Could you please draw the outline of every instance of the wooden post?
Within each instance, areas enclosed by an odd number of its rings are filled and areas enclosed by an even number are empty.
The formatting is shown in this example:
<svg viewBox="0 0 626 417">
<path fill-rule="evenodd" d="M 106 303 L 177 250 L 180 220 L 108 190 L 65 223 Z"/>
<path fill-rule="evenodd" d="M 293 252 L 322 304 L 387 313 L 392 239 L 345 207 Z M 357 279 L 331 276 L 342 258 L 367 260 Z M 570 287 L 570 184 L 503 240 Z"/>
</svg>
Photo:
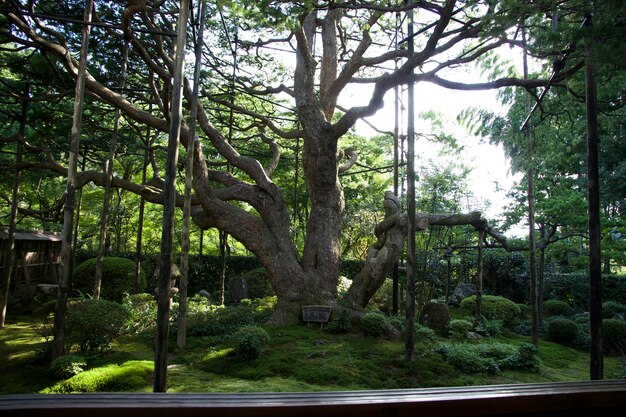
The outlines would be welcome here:
<svg viewBox="0 0 626 417">
<path fill-rule="evenodd" d="M 601 238 L 599 186 L 598 126 L 597 113 L 596 68 L 594 50 L 592 15 L 588 14 L 586 21 L 586 26 L 589 33 L 586 40 L 585 73 L 586 106 L 587 120 L 587 163 L 588 197 L 589 257 L 590 305 L 590 326 L 591 340 L 590 363 L 590 380 L 603 379 L 602 310 L 601 253 Z"/>
<path fill-rule="evenodd" d="M 408 227 L 407 235 L 408 239 L 407 246 L 407 278 L 406 323 L 405 356 L 405 360 L 414 360 L 414 338 L 415 312 L 416 308 L 415 293 L 416 286 L 415 279 L 416 274 L 415 253 L 415 234 L 416 230 L 415 219 L 415 168 L 414 164 L 415 154 L 415 128 L 414 85 L 411 80 L 408 85 L 407 151 L 407 205 Z M 407 34 L 408 38 L 408 56 L 411 57 L 414 53 L 413 17 L 414 15 L 412 5 L 414 0 L 408 0 L 407 3 L 410 8 L 408 11 L 408 30 Z"/>
<path fill-rule="evenodd" d="M 179 12 L 175 64 L 173 79 L 170 125 L 165 176 L 164 203 L 160 263 L 158 302 L 155 357 L 155 367 L 153 392 L 165 392 L 167 385 L 167 356 L 169 329 L 171 275 L 172 265 L 176 190 L 175 186 L 177 170 L 178 150 L 182 120 L 182 91 L 187 22 L 189 10 L 189 0 L 181 0 Z"/>
<path fill-rule="evenodd" d="M 62 238 L 61 261 L 61 268 L 55 313 L 53 332 L 53 345 L 52 358 L 55 359 L 64 354 L 64 329 L 69 285 L 74 256 L 74 247 L 72 239 L 77 177 L 77 163 L 79 151 L 81 125 L 84 99 L 87 56 L 90 31 L 90 23 L 92 18 L 93 0 L 86 0 L 84 14 L 79 65 L 77 76 L 70 141 L 66 198 Z"/>
<path fill-rule="evenodd" d="M 191 195 L 193 175 L 193 168 L 195 148 L 200 143 L 196 131 L 196 125 L 200 72 L 202 56 L 203 37 L 205 14 L 205 0 L 203 0 L 198 3 L 199 26 L 195 41 L 195 50 L 194 83 L 192 95 L 189 128 L 189 135 L 187 147 L 187 154 L 185 172 L 185 184 L 183 218 L 183 226 L 181 256 L 181 273 L 179 289 L 179 312 L 177 334 L 177 346 L 182 349 L 186 344 L 187 320 L 187 294 L 189 266 L 190 239 Z"/>
</svg>

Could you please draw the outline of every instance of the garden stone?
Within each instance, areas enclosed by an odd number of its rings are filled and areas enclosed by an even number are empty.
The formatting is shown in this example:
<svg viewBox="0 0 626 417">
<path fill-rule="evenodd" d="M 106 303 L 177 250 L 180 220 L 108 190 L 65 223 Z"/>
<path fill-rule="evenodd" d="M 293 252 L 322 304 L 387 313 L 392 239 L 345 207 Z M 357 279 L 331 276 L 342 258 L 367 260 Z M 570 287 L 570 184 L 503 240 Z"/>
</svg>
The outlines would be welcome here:
<svg viewBox="0 0 626 417">
<path fill-rule="evenodd" d="M 227 283 L 231 303 L 238 303 L 242 300 L 250 297 L 250 293 L 248 285 L 245 279 L 240 276 L 229 278 L 228 285 Z"/>
<path fill-rule="evenodd" d="M 476 287 L 474 284 L 464 283 L 459 283 L 450 298 L 450 305 L 457 307 L 459 306 L 462 300 L 472 295 L 476 295 Z"/>
<path fill-rule="evenodd" d="M 450 321 L 450 316 L 448 307 L 442 303 L 430 302 L 425 304 L 422 311 L 421 320 L 422 324 L 433 330 L 437 335 L 444 335 L 447 331 L 447 327 Z"/>
<path fill-rule="evenodd" d="M 198 295 L 203 297 L 209 300 L 210 300 L 211 297 L 209 292 L 205 290 L 200 290 L 198 293 Z"/>
</svg>

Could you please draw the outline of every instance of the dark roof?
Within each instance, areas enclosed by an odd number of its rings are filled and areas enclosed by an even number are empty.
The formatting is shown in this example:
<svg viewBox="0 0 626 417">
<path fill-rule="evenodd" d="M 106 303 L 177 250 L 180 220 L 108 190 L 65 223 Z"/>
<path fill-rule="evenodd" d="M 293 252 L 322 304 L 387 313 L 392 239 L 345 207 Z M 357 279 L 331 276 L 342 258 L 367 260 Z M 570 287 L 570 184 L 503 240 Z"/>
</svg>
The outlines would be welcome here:
<svg viewBox="0 0 626 417">
<path fill-rule="evenodd" d="M 62 241 L 62 237 L 60 233 L 42 232 L 15 232 L 15 240 L 34 241 L 47 241 L 58 242 Z M 8 230 L 0 230 L 0 240 L 8 240 Z"/>
</svg>

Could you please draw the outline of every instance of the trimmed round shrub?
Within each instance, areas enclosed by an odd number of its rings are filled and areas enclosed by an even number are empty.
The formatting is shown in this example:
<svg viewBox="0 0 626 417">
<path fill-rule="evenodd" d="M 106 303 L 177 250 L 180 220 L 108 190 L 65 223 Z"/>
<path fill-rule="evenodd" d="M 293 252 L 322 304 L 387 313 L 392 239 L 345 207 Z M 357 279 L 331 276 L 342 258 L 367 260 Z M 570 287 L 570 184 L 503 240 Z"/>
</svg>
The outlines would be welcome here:
<svg viewBox="0 0 626 417">
<path fill-rule="evenodd" d="M 544 322 L 545 330 L 545 339 L 554 342 L 565 345 L 573 345 L 578 336 L 579 328 L 577 324 L 572 320 L 561 317 L 558 317 Z"/>
<path fill-rule="evenodd" d="M 572 313 L 572 307 L 564 301 L 558 300 L 548 300 L 544 301 L 544 318 L 555 316 L 570 316 Z"/>
<path fill-rule="evenodd" d="M 81 356 L 75 355 L 65 355 L 57 358 L 53 360 L 50 366 L 50 370 L 54 376 L 58 378 L 65 379 L 69 378 L 83 371 L 87 366 L 87 362 L 85 358 Z"/>
<path fill-rule="evenodd" d="M 125 293 L 135 293 L 135 262 L 126 258 L 110 257 L 103 258 L 103 264 L 101 288 L 101 298 L 114 301 L 121 302 Z M 77 266 L 74 272 L 74 289 L 86 295 L 93 293 L 93 289 L 96 265 L 96 258 L 85 261 Z M 146 284 L 146 280 L 145 275 L 142 270 L 140 277 L 139 291 L 144 291 Z"/>
<path fill-rule="evenodd" d="M 469 321 L 461 319 L 455 319 L 451 320 L 448 326 L 448 330 L 450 337 L 459 340 L 463 340 L 467 338 L 467 334 L 472 330 L 473 324 Z"/>
<path fill-rule="evenodd" d="M 590 317 L 585 315 L 581 315 L 576 317 L 575 316 L 574 320 L 577 324 L 582 325 L 588 325 L 590 321 Z"/>
<path fill-rule="evenodd" d="M 613 354 L 624 355 L 626 352 L 626 321 L 615 319 L 605 319 L 603 322 L 603 330 L 602 328 L 604 346 L 606 353 Z"/>
<path fill-rule="evenodd" d="M 268 334 L 263 328 L 256 326 L 244 326 L 237 331 L 233 336 L 235 342 L 234 350 L 237 357 L 244 360 L 248 360 L 258 358 L 263 352 L 270 339 Z"/>
<path fill-rule="evenodd" d="M 616 315 L 626 313 L 626 305 L 613 301 L 605 301 L 602 306 L 602 314 L 603 318 L 608 319 L 613 319 Z"/>
<path fill-rule="evenodd" d="M 448 323 L 450 322 L 450 316 L 448 307 L 444 304 L 429 302 L 424 305 L 421 316 L 421 323 L 434 331 L 437 335 L 445 335 L 447 330 Z"/>
<path fill-rule="evenodd" d="M 518 303 L 516 304 L 520 309 L 520 317 L 523 321 L 524 320 L 530 319 L 531 315 L 531 308 L 529 305 L 525 304 Z"/>
<path fill-rule="evenodd" d="M 69 353 L 74 345 L 78 346 L 81 352 L 100 352 L 109 347 L 111 342 L 123 333 L 130 315 L 128 309 L 123 305 L 107 300 L 84 299 L 82 300 L 72 300 L 68 303 L 65 333 L 66 348 Z"/>
<path fill-rule="evenodd" d="M 432 329 L 425 326 L 420 325 L 416 323 L 415 326 L 415 341 L 423 343 L 430 345 L 434 343 L 436 339 L 435 333 Z"/>
<path fill-rule="evenodd" d="M 385 332 L 386 322 L 386 317 L 382 313 L 374 312 L 366 313 L 363 319 L 362 324 L 363 331 L 366 336 L 374 337 L 378 337 L 382 336 Z"/>
<path fill-rule="evenodd" d="M 500 296 L 483 295 L 481 303 L 481 312 L 484 317 L 490 320 L 501 320 L 506 327 L 511 327 L 519 322 L 521 313 L 520 311 L 520 307 L 512 301 Z M 476 310 L 476 296 L 474 295 L 463 299 L 460 305 L 460 310 L 465 314 L 470 315 L 474 315 Z"/>
<path fill-rule="evenodd" d="M 388 323 L 395 328 L 402 334 L 404 334 L 405 330 L 405 323 L 406 319 L 402 317 L 398 316 L 393 316 L 389 318 Z M 416 323 L 416 327 L 418 326 Z"/>
</svg>

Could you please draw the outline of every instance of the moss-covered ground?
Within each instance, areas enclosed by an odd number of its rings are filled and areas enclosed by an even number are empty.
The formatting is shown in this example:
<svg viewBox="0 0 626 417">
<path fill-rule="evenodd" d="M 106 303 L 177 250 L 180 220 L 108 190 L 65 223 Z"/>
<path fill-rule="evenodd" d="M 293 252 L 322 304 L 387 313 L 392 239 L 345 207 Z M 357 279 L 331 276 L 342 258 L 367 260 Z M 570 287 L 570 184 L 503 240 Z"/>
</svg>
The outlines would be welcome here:
<svg viewBox="0 0 626 417">
<path fill-rule="evenodd" d="M 492 374 L 463 374 L 445 362 L 442 356 L 433 350 L 438 343 L 452 343 L 447 339 L 438 339 L 434 345 L 418 343 L 414 362 L 404 360 L 404 342 L 363 337 L 356 329 L 351 334 L 337 335 L 324 332 L 315 326 L 292 326 L 288 327 L 265 327 L 271 338 L 269 346 L 261 357 L 248 361 L 240 361 L 234 356 L 230 339 L 223 337 L 189 337 L 185 349 L 178 349 L 173 339 L 170 345 L 168 381 L 168 392 L 221 392 L 306 391 L 382 389 L 569 381 L 581 381 L 589 379 L 589 353 L 541 340 L 539 351 L 542 366 L 537 370 L 507 370 Z M 7 326 L 0 330 L 0 394 L 23 393 L 113 391 L 150 391 L 152 382 L 153 341 L 149 338 L 136 336 L 125 336 L 116 341 L 110 350 L 100 355 L 88 357 L 88 369 L 76 376 L 63 380 L 54 377 L 49 370 L 49 361 L 45 354 L 45 342 L 31 316 L 9 317 Z M 605 375 L 607 379 L 626 378 L 626 368 L 623 357 L 606 357 L 605 362 Z M 530 342 L 528 337 L 509 334 L 496 340 L 514 345 Z"/>
</svg>

